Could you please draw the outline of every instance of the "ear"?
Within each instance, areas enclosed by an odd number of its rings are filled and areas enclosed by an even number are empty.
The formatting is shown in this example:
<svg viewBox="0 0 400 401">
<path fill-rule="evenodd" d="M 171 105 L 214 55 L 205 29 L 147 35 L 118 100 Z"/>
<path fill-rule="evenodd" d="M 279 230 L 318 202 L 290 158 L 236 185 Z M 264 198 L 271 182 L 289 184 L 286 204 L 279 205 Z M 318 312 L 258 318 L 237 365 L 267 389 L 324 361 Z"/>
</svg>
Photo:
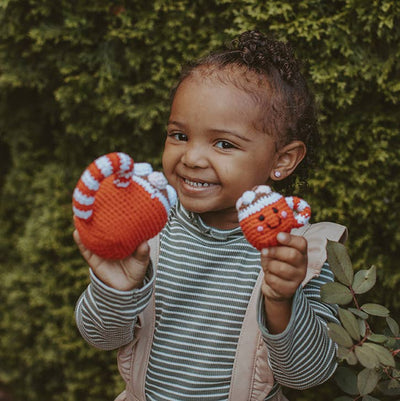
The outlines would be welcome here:
<svg viewBox="0 0 400 401">
<path fill-rule="evenodd" d="M 277 151 L 276 155 L 276 159 L 274 163 L 273 167 L 271 171 L 270 178 L 275 181 L 282 180 L 291 175 L 298 165 L 304 158 L 306 154 L 306 148 L 305 144 L 301 141 L 296 140 L 284 146 Z M 277 174 L 275 173 L 280 172 Z"/>
</svg>

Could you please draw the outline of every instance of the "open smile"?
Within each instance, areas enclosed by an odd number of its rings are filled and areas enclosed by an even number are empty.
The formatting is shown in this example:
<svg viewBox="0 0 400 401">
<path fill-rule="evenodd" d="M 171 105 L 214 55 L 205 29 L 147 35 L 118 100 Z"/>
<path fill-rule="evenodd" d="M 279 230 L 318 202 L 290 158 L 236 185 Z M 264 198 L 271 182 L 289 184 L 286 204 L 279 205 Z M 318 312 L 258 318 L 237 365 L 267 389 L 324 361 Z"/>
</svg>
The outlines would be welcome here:
<svg viewBox="0 0 400 401">
<path fill-rule="evenodd" d="M 189 191 L 198 191 L 205 190 L 210 191 L 208 190 L 212 189 L 218 185 L 218 184 L 201 180 L 193 178 L 190 178 L 182 177 L 180 178 L 184 188 Z"/>
<path fill-rule="evenodd" d="M 200 181 L 196 181 L 184 178 L 183 181 L 184 179 L 185 184 L 198 188 L 206 188 L 215 185 L 215 184 L 207 182 Z"/>
</svg>

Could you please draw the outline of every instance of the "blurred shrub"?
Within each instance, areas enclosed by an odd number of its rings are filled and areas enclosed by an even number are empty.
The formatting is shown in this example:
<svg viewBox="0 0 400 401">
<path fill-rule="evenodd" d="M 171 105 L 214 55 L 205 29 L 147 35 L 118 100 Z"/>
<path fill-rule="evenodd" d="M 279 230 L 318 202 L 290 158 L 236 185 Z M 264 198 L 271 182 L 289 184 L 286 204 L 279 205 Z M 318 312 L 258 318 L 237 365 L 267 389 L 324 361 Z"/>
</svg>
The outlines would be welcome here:
<svg viewBox="0 0 400 401">
<path fill-rule="evenodd" d="M 87 283 L 87 269 L 71 239 L 72 230 L 70 201 L 72 189 L 86 165 L 101 154 L 118 150 L 126 151 L 139 161 L 150 161 L 158 168 L 169 105 L 169 92 L 183 63 L 224 43 L 243 30 L 256 28 L 293 43 L 299 56 L 306 60 L 305 69 L 316 92 L 321 116 L 322 147 L 318 154 L 319 166 L 312 174 L 307 197 L 313 207 L 315 219 L 336 221 L 350 228 L 349 252 L 357 268 L 375 264 L 381 286 L 374 293 L 376 300 L 390 305 L 395 315 L 400 309 L 398 257 L 400 253 L 399 209 L 400 120 L 399 105 L 400 3 L 394 0 L 346 0 L 321 1 L 201 0 L 106 1 L 102 0 L 0 0 L 0 161 L 1 171 L 0 278 L 0 382 L 12 388 L 17 399 L 32 401 L 110 400 L 121 389 L 113 354 L 91 349 L 79 336 L 73 321 L 74 304 Z M 318 400 L 330 393 L 332 387 L 328 383 L 317 390 L 292 395 L 298 400 Z"/>
</svg>

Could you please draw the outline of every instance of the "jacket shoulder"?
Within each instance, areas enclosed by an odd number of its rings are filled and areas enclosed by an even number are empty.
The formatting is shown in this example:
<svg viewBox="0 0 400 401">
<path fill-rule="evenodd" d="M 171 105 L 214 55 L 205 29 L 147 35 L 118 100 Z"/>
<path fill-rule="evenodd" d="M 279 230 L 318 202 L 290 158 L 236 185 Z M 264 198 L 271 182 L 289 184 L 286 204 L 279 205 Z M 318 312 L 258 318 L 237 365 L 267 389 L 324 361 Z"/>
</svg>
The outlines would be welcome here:
<svg viewBox="0 0 400 401">
<path fill-rule="evenodd" d="M 327 259 L 327 253 L 326 248 L 328 240 L 344 243 L 347 240 L 348 232 L 346 227 L 337 223 L 327 222 L 320 222 L 313 224 L 309 224 L 299 229 L 294 229 L 291 233 L 295 235 L 302 235 L 308 241 L 308 265 L 306 277 L 302 284 L 304 286 L 314 277 L 319 275 L 323 265 Z"/>
</svg>

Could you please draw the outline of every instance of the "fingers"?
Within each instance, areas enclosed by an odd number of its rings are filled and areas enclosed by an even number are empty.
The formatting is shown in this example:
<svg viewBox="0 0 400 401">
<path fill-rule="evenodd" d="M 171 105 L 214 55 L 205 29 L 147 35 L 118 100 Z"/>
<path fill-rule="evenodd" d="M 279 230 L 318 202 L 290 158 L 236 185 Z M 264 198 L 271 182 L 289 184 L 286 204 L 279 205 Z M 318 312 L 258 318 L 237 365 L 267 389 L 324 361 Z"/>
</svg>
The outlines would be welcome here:
<svg viewBox="0 0 400 401">
<path fill-rule="evenodd" d="M 73 233 L 73 238 L 78 247 L 80 252 L 85 260 L 89 263 L 89 261 L 91 258 L 93 254 L 93 253 L 86 248 L 83 244 L 80 238 L 80 236 L 78 230 L 75 229 Z"/>
<path fill-rule="evenodd" d="M 262 261 L 268 259 L 275 259 L 280 261 L 294 266 L 301 265 L 307 262 L 307 242 L 304 237 L 297 236 L 282 232 L 278 234 L 277 239 L 280 245 L 278 246 L 262 249 L 261 254 Z"/>
<path fill-rule="evenodd" d="M 301 236 L 292 235 L 288 233 L 287 233 L 282 232 L 277 235 L 277 239 L 280 244 L 283 245 L 293 248 L 297 250 L 302 253 L 306 253 L 307 251 L 307 242 L 305 238 Z"/>
<path fill-rule="evenodd" d="M 304 279 L 307 267 L 307 241 L 302 237 L 293 235 L 286 233 L 279 233 L 277 237 L 279 244 L 278 246 L 268 248 L 261 250 L 261 263 L 264 273 L 264 283 L 263 292 L 267 299 L 276 300 L 290 299 L 296 291 L 298 287 Z"/>
</svg>

